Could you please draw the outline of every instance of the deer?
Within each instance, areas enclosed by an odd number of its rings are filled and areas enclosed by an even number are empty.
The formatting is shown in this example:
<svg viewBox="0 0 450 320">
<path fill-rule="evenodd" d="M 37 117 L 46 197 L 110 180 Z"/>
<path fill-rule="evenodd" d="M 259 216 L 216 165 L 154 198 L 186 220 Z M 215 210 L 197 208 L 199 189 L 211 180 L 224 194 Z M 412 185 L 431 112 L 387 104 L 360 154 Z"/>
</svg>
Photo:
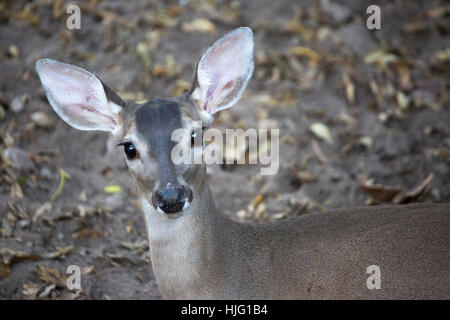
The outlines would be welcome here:
<svg viewBox="0 0 450 320">
<path fill-rule="evenodd" d="M 226 34 L 205 51 L 196 66 L 194 79 L 190 91 L 174 98 L 157 98 L 141 104 L 124 101 L 94 74 L 79 67 L 47 58 L 36 61 L 36 69 L 50 105 L 63 120 L 75 129 L 110 132 L 124 150 L 124 157 L 136 187 L 136 194 L 143 211 L 148 237 L 152 269 L 162 297 L 166 299 L 450 299 L 450 204 L 424 203 L 371 206 L 328 210 L 265 223 L 242 222 L 225 216 L 215 205 L 207 180 L 205 164 L 174 163 L 170 156 L 175 144 L 170 133 L 179 128 L 183 128 L 192 135 L 179 141 L 192 150 L 198 147 L 192 143 L 199 123 L 205 128 L 210 127 L 217 112 L 232 107 L 241 97 L 254 71 L 254 43 L 252 30 L 247 27 L 240 27 Z"/>
</svg>

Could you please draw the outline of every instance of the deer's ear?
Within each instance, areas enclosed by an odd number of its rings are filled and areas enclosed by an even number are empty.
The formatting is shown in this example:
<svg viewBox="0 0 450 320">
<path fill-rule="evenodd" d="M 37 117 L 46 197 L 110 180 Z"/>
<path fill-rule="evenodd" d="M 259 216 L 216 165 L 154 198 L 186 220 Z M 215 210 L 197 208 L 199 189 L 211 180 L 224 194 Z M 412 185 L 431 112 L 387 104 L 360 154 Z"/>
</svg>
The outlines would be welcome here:
<svg viewBox="0 0 450 320">
<path fill-rule="evenodd" d="M 198 108 L 207 112 L 212 115 L 218 111 L 231 107 L 239 100 L 242 95 L 253 72 L 254 67 L 253 56 L 253 34 L 250 28 L 245 27 L 241 27 L 229 33 L 215 43 L 205 53 L 201 58 L 197 66 L 196 75 L 190 94 Z"/>
<path fill-rule="evenodd" d="M 102 83 L 98 77 L 91 73 L 79 67 L 49 59 L 42 59 L 37 61 L 36 68 L 50 104 L 56 113 L 67 123 L 73 127 L 80 130 L 95 130 L 117 132 L 119 125 L 119 115 L 122 109 L 123 101 L 113 92 Z M 111 101 L 111 95 L 115 102 Z"/>
</svg>

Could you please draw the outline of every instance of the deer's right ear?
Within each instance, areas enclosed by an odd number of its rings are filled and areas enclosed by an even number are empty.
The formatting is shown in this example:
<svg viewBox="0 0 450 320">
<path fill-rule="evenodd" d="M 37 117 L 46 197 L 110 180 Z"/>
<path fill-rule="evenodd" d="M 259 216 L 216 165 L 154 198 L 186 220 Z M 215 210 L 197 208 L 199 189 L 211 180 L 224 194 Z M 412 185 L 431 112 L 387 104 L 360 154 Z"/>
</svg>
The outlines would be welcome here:
<svg viewBox="0 0 450 320">
<path fill-rule="evenodd" d="M 109 89 L 93 74 L 79 67 L 45 58 L 38 60 L 36 64 L 36 68 L 50 104 L 56 113 L 67 123 L 73 127 L 80 130 L 92 130 L 109 131 L 113 133 L 117 132 L 120 126 L 119 115 L 122 110 L 122 102 L 118 96 Z M 116 103 L 112 102 L 107 95 L 114 95 L 114 99 Z"/>
</svg>

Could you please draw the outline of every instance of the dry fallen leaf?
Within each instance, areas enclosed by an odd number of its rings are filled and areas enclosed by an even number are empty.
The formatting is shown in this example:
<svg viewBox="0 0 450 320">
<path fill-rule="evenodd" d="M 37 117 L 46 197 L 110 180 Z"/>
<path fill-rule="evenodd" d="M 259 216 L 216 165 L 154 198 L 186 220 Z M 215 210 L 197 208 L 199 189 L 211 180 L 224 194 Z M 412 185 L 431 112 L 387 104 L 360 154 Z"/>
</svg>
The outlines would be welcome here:
<svg viewBox="0 0 450 320">
<path fill-rule="evenodd" d="M 171 55 L 167 55 L 166 58 L 166 66 L 162 66 L 158 64 L 155 65 L 152 72 L 156 76 L 165 76 L 169 78 L 173 77 L 178 74 L 180 73 L 180 69 L 176 64 L 174 57 Z"/>
<path fill-rule="evenodd" d="M 41 285 L 34 283 L 26 283 L 23 285 L 23 289 L 21 292 L 22 296 L 27 299 L 35 299 L 37 295 L 41 288 Z"/>
<path fill-rule="evenodd" d="M 435 54 L 435 56 L 438 61 L 445 62 L 450 61 L 450 47 L 439 51 Z"/>
<path fill-rule="evenodd" d="M 317 137 L 325 141 L 330 144 L 334 141 L 333 140 L 330 132 L 327 126 L 322 123 L 318 122 L 310 125 L 310 129 L 313 134 Z"/>
<path fill-rule="evenodd" d="M 139 42 L 136 47 L 136 53 L 138 57 L 141 61 L 143 63 L 144 67 L 148 69 L 150 67 L 151 63 L 150 58 L 150 54 L 149 50 L 147 46 L 144 42 Z"/>
<path fill-rule="evenodd" d="M 372 184 L 368 181 L 364 181 L 361 185 L 362 190 L 371 196 L 381 201 L 389 202 L 393 201 L 394 198 L 403 192 L 403 190 L 401 187 L 397 187 L 387 186 L 379 184 Z"/>
<path fill-rule="evenodd" d="M 308 171 L 299 171 L 298 174 L 298 176 L 302 183 L 314 182 L 318 181 L 318 178 L 310 172 Z"/>
<path fill-rule="evenodd" d="M 97 230 L 92 228 L 84 228 L 80 230 L 74 233 L 73 233 L 72 237 L 75 239 L 87 237 L 94 239 L 100 238 L 101 237 L 101 233 Z"/>
<path fill-rule="evenodd" d="M 397 204 L 409 202 L 414 200 L 424 193 L 427 188 L 431 182 L 433 178 L 433 174 L 429 174 L 419 186 L 410 191 L 405 193 L 403 188 L 399 187 L 395 187 L 378 184 L 373 184 L 365 177 L 361 177 L 361 186 L 362 190 L 376 199 L 382 201 L 388 202 L 392 202 Z"/>
<path fill-rule="evenodd" d="M 307 41 L 311 39 L 312 38 L 314 34 L 314 30 L 307 27 L 301 23 L 297 17 L 293 17 L 295 18 L 291 20 L 284 23 L 282 27 L 286 32 L 292 33 L 298 35 L 303 38 Z"/>
<path fill-rule="evenodd" d="M 51 212 L 52 208 L 52 206 L 50 202 L 47 202 L 42 205 L 42 206 L 37 209 L 33 217 L 32 221 L 34 222 L 41 216 L 49 212 Z"/>
<path fill-rule="evenodd" d="M 38 299 L 43 299 L 47 298 L 56 287 L 55 283 L 50 285 L 44 288 L 44 290 L 38 294 Z"/>
<path fill-rule="evenodd" d="M 144 251 L 148 250 L 148 241 L 144 239 L 144 240 L 133 242 L 126 241 L 121 243 L 121 246 L 127 249 L 136 251 L 141 252 L 139 251 Z"/>
<path fill-rule="evenodd" d="M 309 58 L 311 64 L 315 65 L 316 64 L 317 64 L 320 59 L 320 55 L 310 48 L 303 46 L 298 46 L 291 49 L 290 50 L 290 54 L 294 55 L 296 57 L 304 57 Z"/>
<path fill-rule="evenodd" d="M 48 284 L 53 284 L 60 288 L 65 288 L 67 283 L 67 280 L 65 276 L 62 276 L 58 270 L 49 267 L 38 265 L 34 268 L 36 273 L 40 278 L 41 280 Z"/>
<path fill-rule="evenodd" d="M 280 104 L 280 102 L 271 95 L 269 94 L 259 94 L 261 95 L 257 95 L 253 98 L 255 102 L 261 104 L 266 105 L 272 107 L 276 106 Z"/>
<path fill-rule="evenodd" d="M 0 279 L 7 277 L 9 277 L 11 273 L 9 265 L 2 262 L 1 264 L 0 262 Z"/>
<path fill-rule="evenodd" d="M 1 253 L 3 263 L 10 265 L 16 261 L 19 260 L 34 260 L 39 259 L 37 255 L 33 253 L 29 253 L 21 251 L 17 251 L 12 249 L 6 248 L 0 248 L 0 255 Z"/>
<path fill-rule="evenodd" d="M 171 92 L 171 96 L 178 96 L 188 91 L 191 87 L 191 83 L 185 80 L 180 80 L 177 80 L 175 85 L 172 89 Z"/>
<path fill-rule="evenodd" d="M 434 176 L 432 173 L 427 175 L 427 176 L 422 183 L 412 190 L 404 194 L 404 196 L 400 198 L 394 199 L 394 203 L 404 203 L 412 201 L 416 199 L 426 191 Z"/>
<path fill-rule="evenodd" d="M 195 32 L 204 33 L 208 33 L 212 35 L 216 34 L 216 28 L 213 23 L 208 20 L 204 18 L 197 18 L 190 22 L 183 23 L 182 28 L 183 31 L 189 33 Z"/>
<path fill-rule="evenodd" d="M 19 54 L 19 50 L 17 46 L 16 45 L 12 45 L 8 48 L 8 52 L 12 58 L 18 58 Z"/>
<path fill-rule="evenodd" d="M 121 98 L 125 100 L 128 100 L 134 102 L 138 104 L 143 103 L 147 101 L 145 93 L 140 91 L 136 92 L 124 91 L 119 91 L 118 93 Z"/>
<path fill-rule="evenodd" d="M 73 245 L 69 245 L 71 246 L 61 247 L 57 247 L 57 250 L 54 252 L 49 253 L 41 255 L 41 256 L 45 258 L 52 259 L 59 258 L 65 256 L 65 255 L 73 250 Z"/>
<path fill-rule="evenodd" d="M 398 107 L 399 105 L 400 109 L 407 109 L 410 103 L 410 100 L 403 92 L 399 91 L 396 96 Z"/>
<path fill-rule="evenodd" d="M 346 98 L 350 105 L 353 105 L 355 102 L 355 87 L 354 83 L 350 77 L 349 78 L 348 74 L 344 74 L 342 77 L 342 81 L 344 85 Z"/>
<path fill-rule="evenodd" d="M 24 6 L 22 10 L 15 12 L 13 12 L 12 17 L 16 19 L 28 22 L 30 25 L 34 26 L 38 26 L 40 23 L 40 17 L 31 11 L 35 8 L 30 4 Z"/>
<path fill-rule="evenodd" d="M 31 115 L 31 120 L 37 125 L 42 128 L 49 129 L 53 127 L 54 126 L 54 122 L 52 118 L 45 112 L 39 111 L 35 112 Z"/>
<path fill-rule="evenodd" d="M 88 274 L 92 273 L 92 272 L 95 268 L 95 266 L 94 265 L 90 265 L 92 266 L 85 267 L 81 269 L 81 273 L 84 275 L 88 275 Z"/>
<path fill-rule="evenodd" d="M 394 54 L 388 52 L 387 50 L 383 49 L 378 49 L 376 50 L 371 52 L 367 55 L 366 56 L 364 60 L 366 64 L 373 64 L 375 63 L 380 71 L 382 71 L 386 70 L 390 63 L 397 61 L 398 57 Z"/>
<path fill-rule="evenodd" d="M 15 183 L 11 185 L 10 193 L 10 197 L 14 199 L 17 198 L 17 199 L 21 199 L 23 198 L 23 194 L 22 189 L 19 183 Z"/>
</svg>

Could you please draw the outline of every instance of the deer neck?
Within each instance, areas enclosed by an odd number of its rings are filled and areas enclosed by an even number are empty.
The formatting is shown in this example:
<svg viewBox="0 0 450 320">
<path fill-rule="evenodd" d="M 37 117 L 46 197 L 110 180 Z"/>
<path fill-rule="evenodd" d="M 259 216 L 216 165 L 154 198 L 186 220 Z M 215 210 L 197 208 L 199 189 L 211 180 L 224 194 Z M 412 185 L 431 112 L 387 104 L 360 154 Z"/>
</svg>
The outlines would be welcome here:
<svg viewBox="0 0 450 320">
<path fill-rule="evenodd" d="M 218 212 L 213 202 L 208 184 L 204 175 L 198 183 L 192 203 L 180 217 L 171 218 L 158 212 L 145 200 L 141 201 L 144 213 L 148 235 L 152 267 L 161 292 L 165 298 L 177 298 L 191 296 L 197 298 L 209 294 L 206 290 L 217 286 L 211 286 L 211 282 L 217 282 L 219 279 L 213 267 L 221 254 L 215 248 L 216 239 L 215 230 L 218 226 L 226 227 L 222 223 L 227 223 L 226 219 Z"/>
</svg>

